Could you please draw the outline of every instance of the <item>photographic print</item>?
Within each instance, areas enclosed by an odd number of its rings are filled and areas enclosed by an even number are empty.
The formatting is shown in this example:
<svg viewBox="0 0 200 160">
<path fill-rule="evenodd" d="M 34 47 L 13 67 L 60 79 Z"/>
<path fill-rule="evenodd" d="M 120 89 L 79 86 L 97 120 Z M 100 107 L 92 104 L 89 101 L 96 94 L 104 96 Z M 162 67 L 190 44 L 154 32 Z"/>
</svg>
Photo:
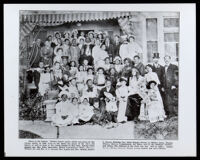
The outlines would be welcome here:
<svg viewBox="0 0 200 160">
<path fill-rule="evenodd" d="M 101 139 L 178 140 L 178 118 L 179 108 L 178 104 L 179 82 L 179 49 L 181 45 L 179 42 L 180 12 L 152 11 L 84 11 L 79 10 L 75 11 L 65 10 L 20 10 L 19 15 L 19 111 L 19 138 L 24 139 L 33 139 L 37 138 L 55 139 L 59 138 L 66 139 Z"/>
</svg>

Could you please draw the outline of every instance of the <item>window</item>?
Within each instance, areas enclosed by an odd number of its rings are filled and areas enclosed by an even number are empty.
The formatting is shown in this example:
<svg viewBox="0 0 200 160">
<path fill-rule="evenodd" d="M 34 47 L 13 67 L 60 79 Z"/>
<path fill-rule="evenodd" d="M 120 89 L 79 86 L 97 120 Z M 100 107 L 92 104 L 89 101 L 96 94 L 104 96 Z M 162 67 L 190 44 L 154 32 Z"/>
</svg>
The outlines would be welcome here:
<svg viewBox="0 0 200 160">
<path fill-rule="evenodd" d="M 147 58 L 148 62 L 152 62 L 152 56 L 154 52 L 158 52 L 158 48 L 157 33 L 158 35 L 157 30 L 157 18 L 149 18 L 147 19 L 146 20 L 146 30 L 147 46 Z"/>
<path fill-rule="evenodd" d="M 164 18 L 164 43 L 165 55 L 170 55 L 174 60 L 178 60 L 177 59 L 179 55 L 179 18 Z"/>
</svg>

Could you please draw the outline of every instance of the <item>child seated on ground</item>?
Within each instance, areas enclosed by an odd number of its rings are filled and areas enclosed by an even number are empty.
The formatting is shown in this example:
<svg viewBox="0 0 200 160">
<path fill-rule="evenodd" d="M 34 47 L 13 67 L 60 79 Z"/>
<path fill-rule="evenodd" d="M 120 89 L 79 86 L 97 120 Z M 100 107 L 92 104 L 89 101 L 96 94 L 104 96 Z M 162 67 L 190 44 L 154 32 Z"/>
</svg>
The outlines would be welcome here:
<svg viewBox="0 0 200 160">
<path fill-rule="evenodd" d="M 110 126 L 108 127 L 115 127 L 115 124 L 114 126 L 113 122 L 116 123 L 117 123 L 117 112 L 118 114 L 117 110 L 118 111 L 116 99 L 111 93 L 105 92 L 104 93 L 105 97 L 106 95 L 106 109 L 108 121 L 110 122 Z"/>
<path fill-rule="evenodd" d="M 93 107 L 91 105 L 90 107 L 89 100 L 90 99 L 82 97 L 81 100 L 82 103 L 79 105 L 79 122 L 85 122 L 83 123 L 90 121 L 94 113 L 93 111 Z"/>
</svg>

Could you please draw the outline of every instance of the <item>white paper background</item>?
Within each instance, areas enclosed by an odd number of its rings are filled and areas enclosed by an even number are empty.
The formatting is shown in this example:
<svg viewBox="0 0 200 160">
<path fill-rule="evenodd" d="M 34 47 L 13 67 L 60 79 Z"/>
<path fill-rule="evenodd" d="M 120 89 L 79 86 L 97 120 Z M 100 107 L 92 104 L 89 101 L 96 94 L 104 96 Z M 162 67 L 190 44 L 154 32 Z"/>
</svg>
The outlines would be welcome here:
<svg viewBox="0 0 200 160">
<path fill-rule="evenodd" d="M 10 5 L 4 5 L 4 68 L 5 104 L 4 108 L 5 116 L 5 155 L 8 156 L 90 156 L 145 156 L 196 156 L 196 62 L 196 26 L 195 4 L 128 4 L 88 4 L 85 5 L 81 4 L 77 5 L 73 4 L 57 4 L 59 5 L 51 4 L 21 4 L 19 5 L 14 4 Z M 178 141 L 174 141 L 174 148 L 166 150 L 157 150 L 153 151 L 147 150 L 110 150 L 101 150 L 101 141 L 96 141 L 96 151 L 92 152 L 79 152 L 78 154 L 74 151 L 67 152 L 67 151 L 24 151 L 23 149 L 25 140 L 18 139 L 18 85 L 18 75 L 19 37 L 19 10 L 88 10 L 127 11 L 176 11 L 180 12 L 180 41 L 179 84 L 179 137 Z"/>
</svg>

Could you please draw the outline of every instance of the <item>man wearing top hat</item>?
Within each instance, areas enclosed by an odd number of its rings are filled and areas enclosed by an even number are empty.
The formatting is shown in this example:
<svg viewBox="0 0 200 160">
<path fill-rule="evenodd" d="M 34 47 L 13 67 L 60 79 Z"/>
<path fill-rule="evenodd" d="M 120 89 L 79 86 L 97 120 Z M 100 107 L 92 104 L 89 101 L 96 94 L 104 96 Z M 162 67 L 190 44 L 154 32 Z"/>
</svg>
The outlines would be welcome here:
<svg viewBox="0 0 200 160">
<path fill-rule="evenodd" d="M 157 73 L 160 83 L 160 85 L 158 87 L 160 91 L 162 96 L 163 96 L 162 93 L 163 93 L 161 89 L 163 86 L 163 82 L 164 68 L 163 66 L 159 64 L 159 58 L 160 60 L 159 53 L 154 53 L 152 59 L 153 57 L 152 71 L 156 73 Z"/>
</svg>

